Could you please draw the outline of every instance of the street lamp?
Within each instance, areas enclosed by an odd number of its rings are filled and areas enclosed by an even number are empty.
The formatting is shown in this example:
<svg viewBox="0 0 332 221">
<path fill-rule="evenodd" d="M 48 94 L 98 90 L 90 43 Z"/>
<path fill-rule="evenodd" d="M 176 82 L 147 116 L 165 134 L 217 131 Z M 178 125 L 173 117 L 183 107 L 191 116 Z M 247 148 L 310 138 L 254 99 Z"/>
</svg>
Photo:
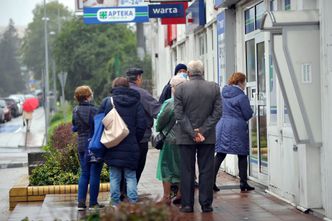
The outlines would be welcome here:
<svg viewBox="0 0 332 221">
<path fill-rule="evenodd" d="M 52 73 L 53 89 L 52 87 L 53 95 L 53 103 L 52 105 L 54 109 L 55 112 L 56 110 L 57 93 L 56 78 L 56 65 L 54 55 L 54 53 L 50 53 L 52 54 Z M 51 31 L 49 33 L 50 36 L 55 36 L 57 32 Z"/>
</svg>

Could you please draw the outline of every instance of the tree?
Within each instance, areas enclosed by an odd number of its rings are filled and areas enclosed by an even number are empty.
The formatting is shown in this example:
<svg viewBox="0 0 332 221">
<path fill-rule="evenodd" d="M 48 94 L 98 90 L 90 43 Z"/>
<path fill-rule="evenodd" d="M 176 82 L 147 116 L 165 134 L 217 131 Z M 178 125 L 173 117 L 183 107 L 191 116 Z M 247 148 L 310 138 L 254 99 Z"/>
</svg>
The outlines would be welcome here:
<svg viewBox="0 0 332 221">
<path fill-rule="evenodd" d="M 10 19 L 9 24 L 0 41 L 0 94 L 6 94 L 15 93 L 19 91 L 24 89 L 24 84 L 22 79 L 20 65 L 18 61 L 18 50 L 20 43 L 20 41 L 18 37 L 16 28 L 15 28 L 13 20 Z"/>
<path fill-rule="evenodd" d="M 33 12 L 33 21 L 29 24 L 24 37 L 22 46 L 21 50 L 23 59 L 23 63 L 27 65 L 28 69 L 34 72 L 36 78 L 41 80 L 41 75 L 42 71 L 45 67 L 45 55 L 44 32 L 44 19 L 43 21 L 44 13 L 44 5 L 37 5 Z M 46 8 L 48 20 L 48 33 L 53 32 L 57 33 L 60 26 L 62 22 L 62 18 L 69 19 L 72 15 L 71 13 L 64 5 L 60 4 L 56 1 L 53 1 L 46 4 Z M 54 38 L 49 36 L 49 41 L 48 43 L 50 50 L 53 46 Z"/>
<path fill-rule="evenodd" d="M 138 59 L 136 53 L 136 42 L 135 33 L 129 29 L 126 25 L 120 24 L 109 25 L 105 24 L 95 25 L 87 25 L 83 23 L 81 18 L 78 17 L 69 21 L 64 24 L 61 32 L 56 39 L 55 46 L 53 50 L 56 57 L 57 65 L 61 67 L 63 71 L 68 72 L 68 78 L 66 88 L 66 96 L 71 98 L 75 87 L 86 83 L 93 88 L 95 96 L 100 98 L 105 95 L 105 91 L 109 91 L 110 87 L 110 83 L 115 77 L 123 74 L 129 65 L 133 65 Z"/>
</svg>

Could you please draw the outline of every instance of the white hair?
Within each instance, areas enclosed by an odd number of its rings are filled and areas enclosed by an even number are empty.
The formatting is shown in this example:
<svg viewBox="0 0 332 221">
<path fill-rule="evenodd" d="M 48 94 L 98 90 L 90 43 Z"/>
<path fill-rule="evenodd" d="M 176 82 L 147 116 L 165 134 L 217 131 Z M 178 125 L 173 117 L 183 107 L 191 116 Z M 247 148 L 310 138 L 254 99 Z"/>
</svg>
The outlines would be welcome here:
<svg viewBox="0 0 332 221">
<path fill-rule="evenodd" d="M 193 60 L 189 62 L 187 68 L 188 66 L 188 73 L 189 71 L 191 75 L 204 75 L 204 66 L 201 60 Z"/>
</svg>

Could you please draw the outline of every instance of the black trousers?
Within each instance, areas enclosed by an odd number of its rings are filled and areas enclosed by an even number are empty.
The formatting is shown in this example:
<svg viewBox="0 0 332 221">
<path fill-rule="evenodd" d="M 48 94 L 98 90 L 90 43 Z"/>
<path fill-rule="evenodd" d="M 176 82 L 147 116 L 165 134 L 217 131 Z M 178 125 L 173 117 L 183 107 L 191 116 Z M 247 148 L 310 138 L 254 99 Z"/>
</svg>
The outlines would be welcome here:
<svg viewBox="0 0 332 221">
<path fill-rule="evenodd" d="M 147 154 L 148 150 L 148 142 L 144 142 L 146 143 L 141 143 L 139 144 L 140 150 L 140 155 L 138 167 L 136 171 L 137 185 L 139 181 L 142 173 L 144 169 L 146 161 Z"/>
<path fill-rule="evenodd" d="M 140 156 L 137 171 L 136 169 L 136 173 L 137 185 L 140 179 L 140 178 L 145 166 L 148 149 L 148 142 L 144 143 L 139 143 L 140 151 Z M 126 193 L 126 184 L 123 172 L 122 175 L 122 177 L 120 185 L 120 190 L 122 193 Z"/>
<path fill-rule="evenodd" d="M 247 169 L 248 165 L 247 160 L 247 155 L 238 155 L 238 166 L 239 172 L 240 182 L 246 183 L 247 181 Z M 225 158 L 227 154 L 225 153 L 218 153 L 215 155 L 215 159 L 214 176 L 214 183 L 216 183 L 216 178 L 221 164 Z"/>
<path fill-rule="evenodd" d="M 198 144 L 194 145 L 180 145 L 181 162 L 180 165 L 180 181 L 181 192 L 182 196 L 181 201 L 182 206 L 194 206 L 194 190 L 195 170 L 196 152 L 197 154 L 199 173 L 199 202 L 201 206 L 212 205 L 213 199 L 213 180 L 214 150 L 215 146 L 208 144 Z"/>
</svg>

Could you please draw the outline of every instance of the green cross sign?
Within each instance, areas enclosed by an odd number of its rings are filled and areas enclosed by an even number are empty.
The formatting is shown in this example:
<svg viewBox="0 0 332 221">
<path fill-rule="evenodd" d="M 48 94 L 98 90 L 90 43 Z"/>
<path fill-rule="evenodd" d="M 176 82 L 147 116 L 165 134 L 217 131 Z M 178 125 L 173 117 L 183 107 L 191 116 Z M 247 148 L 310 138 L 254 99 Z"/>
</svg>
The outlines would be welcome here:
<svg viewBox="0 0 332 221">
<path fill-rule="evenodd" d="M 107 18 L 107 12 L 103 11 L 101 11 L 100 14 L 100 18 L 105 19 Z"/>
</svg>

